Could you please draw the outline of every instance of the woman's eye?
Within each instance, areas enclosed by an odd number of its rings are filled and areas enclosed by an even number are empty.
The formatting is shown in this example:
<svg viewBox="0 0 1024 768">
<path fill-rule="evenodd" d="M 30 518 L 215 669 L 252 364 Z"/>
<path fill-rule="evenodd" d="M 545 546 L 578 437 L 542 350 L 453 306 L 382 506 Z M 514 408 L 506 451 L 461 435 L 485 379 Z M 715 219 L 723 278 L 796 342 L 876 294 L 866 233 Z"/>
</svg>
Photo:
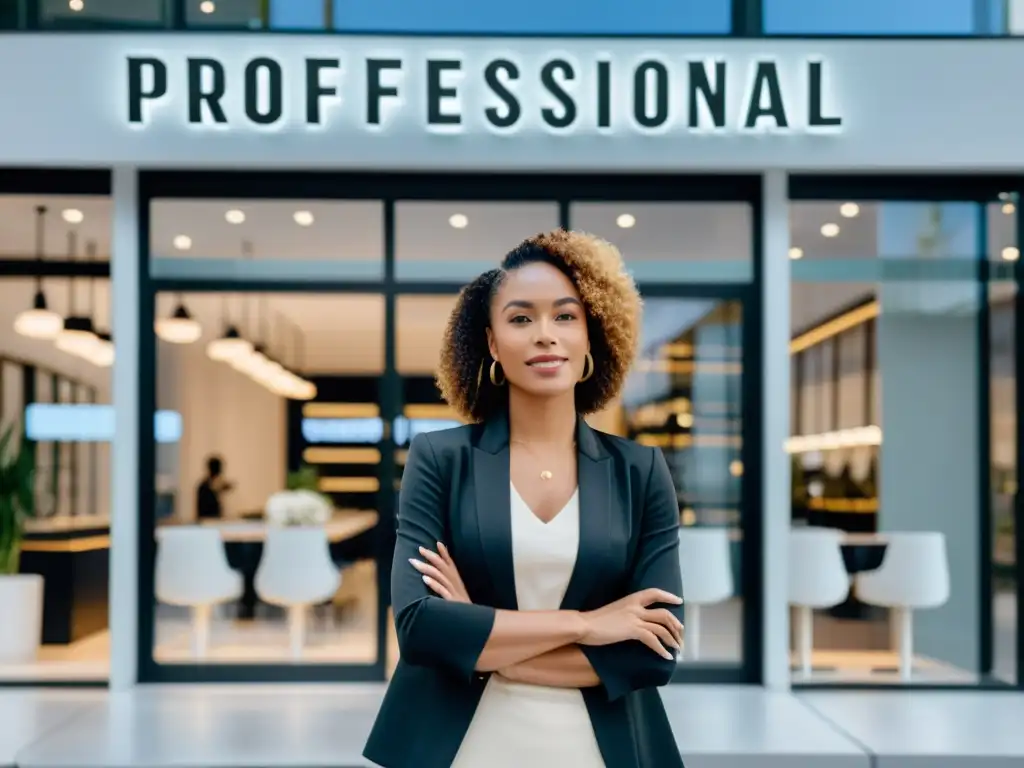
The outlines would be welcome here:
<svg viewBox="0 0 1024 768">
<path fill-rule="evenodd" d="M 571 321 L 576 319 L 575 315 L 567 312 L 568 313 L 563 313 L 557 316 L 555 320 L 562 321 Z"/>
<path fill-rule="evenodd" d="M 529 318 L 524 315 L 517 315 L 510 318 L 509 323 L 522 323 L 529 322 Z"/>
</svg>

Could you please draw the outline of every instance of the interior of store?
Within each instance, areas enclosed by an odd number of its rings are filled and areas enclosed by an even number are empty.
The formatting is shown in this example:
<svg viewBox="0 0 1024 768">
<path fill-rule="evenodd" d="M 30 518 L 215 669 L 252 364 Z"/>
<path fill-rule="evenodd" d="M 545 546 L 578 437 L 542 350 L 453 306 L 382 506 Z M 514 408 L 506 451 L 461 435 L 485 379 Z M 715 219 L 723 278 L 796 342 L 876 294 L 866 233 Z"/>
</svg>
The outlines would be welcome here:
<svg viewBox="0 0 1024 768">
<path fill-rule="evenodd" d="M 958 587 L 977 593 L 978 547 L 965 554 L 957 542 L 991 515 L 993 562 L 993 676 L 1014 680 L 1016 582 L 1011 506 L 1016 480 L 1012 282 L 993 279 L 986 294 L 990 312 L 979 312 L 976 272 L 951 271 L 939 280 L 916 260 L 909 272 L 885 271 L 901 256 L 928 257 L 943 264 L 959 259 L 959 214 L 918 203 L 900 215 L 917 239 L 907 252 L 885 252 L 892 214 L 879 203 L 797 202 L 792 205 L 792 431 L 793 527 L 836 530 L 847 592 L 825 606 L 811 600 L 809 655 L 801 652 L 807 600 L 793 598 L 793 681 L 812 683 L 904 682 L 895 610 L 871 603 L 863 576 L 879 569 L 900 530 L 941 532 L 952 598 L 914 612 L 913 681 L 974 685 L 980 677 L 967 652 L 932 641 L 956 621 L 965 636 L 978 624 L 978 600 L 965 604 Z M 381 622 L 375 549 L 380 522 L 376 505 L 384 466 L 380 388 L 385 369 L 384 297 L 370 288 L 365 292 L 159 293 L 156 302 L 156 577 L 153 655 L 167 664 L 371 664 L 377 660 L 379 627 L 388 633 L 388 667 L 398 658 L 390 621 Z M 0 662 L 0 680 L 103 680 L 108 672 L 109 640 L 104 614 L 109 535 L 110 345 L 102 338 L 77 345 L 42 332 L 46 319 L 23 320 L 40 285 L 25 276 L 0 279 L 1 423 L 27 429 L 34 441 L 36 518 L 27 523 L 20 571 L 45 578 L 41 641 L 27 660 Z M 744 312 L 739 301 L 656 297 L 646 298 L 640 357 L 620 400 L 591 420 L 596 427 L 663 448 L 677 482 L 689 603 L 686 665 L 740 665 L 743 651 L 743 482 Z M 886 322 L 917 314 L 955 335 L 960 319 L 975 331 L 982 315 L 989 324 L 990 426 L 970 429 L 969 454 L 987 434 L 992 468 L 991 504 L 982 507 L 977 496 L 952 518 L 922 508 L 914 519 L 899 511 L 907 494 L 898 478 L 977 473 L 975 464 L 921 456 L 928 434 L 895 441 L 885 427 L 907 409 L 887 410 L 898 359 L 888 347 L 901 329 Z M 155 261 L 208 257 L 213 265 L 249 259 L 341 260 L 347 273 L 373 281 L 383 273 L 383 207 L 375 201 L 157 200 L 152 206 L 151 249 Z M 638 279 L 738 280 L 752 273 L 749 210 L 733 204 L 589 203 L 571 206 L 573 227 L 596 232 L 619 245 Z M 395 272 L 400 278 L 466 281 L 521 238 L 557 224 L 555 203 L 397 203 Z M 108 259 L 111 208 L 104 198 L 0 196 L 0 258 Z M 395 356 L 404 406 L 394 423 L 396 484 L 412 435 L 456 423 L 431 382 L 453 295 L 397 295 Z M 99 334 L 110 328 L 109 284 L 105 278 L 42 279 L 47 307 L 57 319 L 88 317 Z M 284 542 L 269 500 L 297 488 L 326 499 L 314 539 Z M 970 375 L 928 406 L 953 436 L 958 422 L 979 420 L 977 359 L 945 355 Z M 1007 198 L 984 209 L 990 261 L 995 265 L 1014 262 L 1016 202 Z M 917 312 L 907 295 L 931 308 Z"/>
</svg>

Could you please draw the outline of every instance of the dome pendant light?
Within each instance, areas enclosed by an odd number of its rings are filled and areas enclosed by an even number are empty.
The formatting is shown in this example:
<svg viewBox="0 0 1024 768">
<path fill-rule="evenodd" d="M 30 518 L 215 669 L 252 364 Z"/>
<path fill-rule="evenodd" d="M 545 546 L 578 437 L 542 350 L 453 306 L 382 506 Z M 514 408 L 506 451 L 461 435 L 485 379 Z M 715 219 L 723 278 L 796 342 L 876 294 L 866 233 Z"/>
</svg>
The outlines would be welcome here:
<svg viewBox="0 0 1024 768">
<path fill-rule="evenodd" d="M 170 316 L 157 319 L 155 323 L 155 332 L 160 339 L 167 342 L 177 344 L 192 344 L 202 336 L 202 328 L 199 322 L 192 317 L 185 305 L 183 297 L 179 294 L 176 307 Z"/>
<path fill-rule="evenodd" d="M 46 206 L 37 206 L 36 211 L 36 274 L 35 279 L 36 289 L 32 308 L 21 312 L 14 321 L 14 330 L 19 334 L 32 339 L 49 340 L 55 339 L 63 327 L 63 321 L 59 314 L 48 308 L 42 285 L 42 263 L 44 256 L 44 243 Z"/>
<path fill-rule="evenodd" d="M 72 276 L 69 283 L 69 314 L 64 320 L 62 329 L 55 339 L 55 346 L 62 351 L 89 359 L 92 348 L 97 340 L 91 317 L 75 314 L 75 280 Z M 68 236 L 69 258 L 74 263 L 77 243 L 75 231 L 69 231 Z"/>
</svg>

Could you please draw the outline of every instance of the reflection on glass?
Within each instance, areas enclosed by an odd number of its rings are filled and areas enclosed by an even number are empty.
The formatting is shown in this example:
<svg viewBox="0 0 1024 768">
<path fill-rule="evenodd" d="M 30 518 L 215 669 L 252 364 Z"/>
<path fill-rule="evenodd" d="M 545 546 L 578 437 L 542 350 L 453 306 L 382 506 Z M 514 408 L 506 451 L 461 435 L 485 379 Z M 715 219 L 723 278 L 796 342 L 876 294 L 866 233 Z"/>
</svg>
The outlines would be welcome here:
<svg viewBox="0 0 1024 768">
<path fill-rule="evenodd" d="M 270 4 L 262 0 L 187 0 L 185 8 L 185 20 L 188 27 L 206 27 L 260 29 L 266 26 L 266 19 L 264 9 Z M 275 5 L 286 5 L 289 1 L 276 0 Z"/>
<path fill-rule="evenodd" d="M 742 659 L 742 596 L 740 592 L 743 481 L 742 440 L 742 315 L 739 303 L 692 300 L 648 299 L 645 303 L 641 353 L 618 406 L 591 419 L 593 425 L 663 450 L 674 479 L 681 509 L 684 592 L 687 599 L 687 647 L 682 662 L 739 663 Z"/>
<path fill-rule="evenodd" d="M 792 35 L 854 35 L 885 36 L 948 35 L 955 36 L 990 35 L 1003 33 L 1006 25 L 1006 3 L 998 0 L 946 0 L 838 0 L 809 4 L 799 0 L 765 0 L 763 13 L 765 34 Z"/>
<path fill-rule="evenodd" d="M 157 296 L 158 315 L 183 302 L 202 329 L 201 337 L 189 344 L 157 340 L 157 400 L 160 411 L 180 414 L 180 439 L 157 444 L 157 531 L 155 658 L 159 663 L 263 663 L 372 664 L 377 661 L 378 592 L 375 546 L 383 437 L 378 388 L 383 366 L 383 299 L 376 295 L 253 295 L 186 294 Z M 291 396 L 260 378 L 238 356 L 259 354 L 312 385 L 313 395 Z M 241 343 L 232 356 L 209 355 L 208 344 L 223 335 L 225 309 Z"/>
<path fill-rule="evenodd" d="M 40 24 L 45 27 L 80 28 L 149 28 L 163 26 L 165 22 L 165 3 L 160 0 L 132 0 L 132 2 L 121 2 L 117 0 L 41 0 L 39 7 Z M 14 3 L 4 4 L 14 6 Z"/>
</svg>

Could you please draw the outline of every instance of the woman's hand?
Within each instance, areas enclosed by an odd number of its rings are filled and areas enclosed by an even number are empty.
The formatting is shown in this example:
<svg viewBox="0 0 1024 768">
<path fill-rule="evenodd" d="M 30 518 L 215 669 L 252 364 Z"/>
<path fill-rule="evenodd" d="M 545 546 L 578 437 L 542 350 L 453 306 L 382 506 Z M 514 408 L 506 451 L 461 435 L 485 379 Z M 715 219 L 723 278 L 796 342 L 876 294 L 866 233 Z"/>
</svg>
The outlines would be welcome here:
<svg viewBox="0 0 1024 768">
<path fill-rule="evenodd" d="M 647 589 L 627 596 L 598 610 L 581 613 L 586 623 L 586 631 L 579 642 L 584 645 L 601 646 L 628 640 L 638 640 L 666 659 L 674 659 L 673 655 L 665 646 L 679 650 L 681 646 L 683 627 L 671 612 L 663 608 L 648 608 L 654 603 L 682 604 L 681 598 L 659 589 Z"/>
<path fill-rule="evenodd" d="M 437 542 L 438 553 L 432 552 L 423 547 L 419 547 L 419 553 L 427 562 L 410 558 L 409 563 L 422 574 L 423 580 L 431 590 L 446 600 L 455 602 L 468 603 L 472 602 L 464 585 L 453 559 L 443 543 Z"/>
</svg>

